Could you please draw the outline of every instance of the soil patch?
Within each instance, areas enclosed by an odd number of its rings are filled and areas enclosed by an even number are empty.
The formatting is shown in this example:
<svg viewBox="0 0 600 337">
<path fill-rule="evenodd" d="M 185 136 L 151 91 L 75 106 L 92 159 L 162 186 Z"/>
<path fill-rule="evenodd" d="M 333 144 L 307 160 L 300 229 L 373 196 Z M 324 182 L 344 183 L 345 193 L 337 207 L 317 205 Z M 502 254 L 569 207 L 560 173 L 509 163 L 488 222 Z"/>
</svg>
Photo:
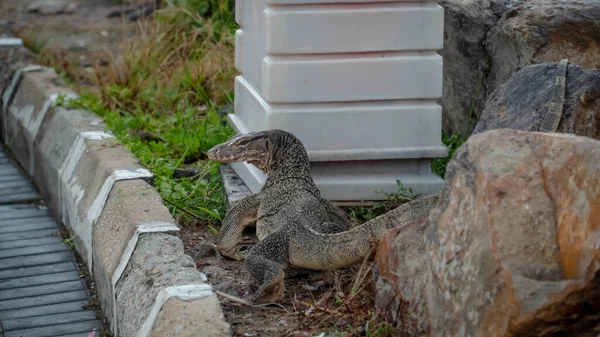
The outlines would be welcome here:
<svg viewBox="0 0 600 337">
<path fill-rule="evenodd" d="M 231 326 L 235 336 L 312 336 L 318 332 L 332 332 L 328 336 L 365 336 L 367 322 L 377 326 L 374 312 L 370 309 L 374 307 L 374 287 L 371 269 L 373 261 L 372 256 L 362 264 L 344 269 L 328 272 L 300 270 L 289 270 L 285 283 L 285 299 L 278 303 L 258 305 L 252 308 L 220 295 L 222 308 L 228 322 Z M 215 290 L 244 300 L 249 298 L 258 287 L 244 268 L 243 261 L 236 261 L 223 257 L 216 251 L 217 235 L 210 231 L 206 225 L 200 224 L 189 229 L 183 228 L 179 235 L 183 242 L 185 252 L 195 260 L 197 268 L 206 275 Z"/>
</svg>

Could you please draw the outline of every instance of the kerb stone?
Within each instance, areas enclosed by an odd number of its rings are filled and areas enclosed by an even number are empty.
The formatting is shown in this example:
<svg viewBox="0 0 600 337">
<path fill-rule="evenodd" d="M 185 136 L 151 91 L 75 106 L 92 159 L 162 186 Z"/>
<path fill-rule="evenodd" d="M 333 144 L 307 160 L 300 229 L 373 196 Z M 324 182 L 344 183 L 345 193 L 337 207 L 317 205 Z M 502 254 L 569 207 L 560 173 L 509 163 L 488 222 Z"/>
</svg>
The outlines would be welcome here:
<svg viewBox="0 0 600 337">
<path fill-rule="evenodd" d="M 47 206 L 57 218 L 62 219 L 62 212 L 60 200 L 62 183 L 60 179 L 59 172 L 61 168 L 67 159 L 74 143 L 81 133 L 86 132 L 94 132 L 99 135 L 104 133 L 104 125 L 98 117 L 84 110 L 76 109 L 68 109 L 61 107 L 57 107 L 49 112 L 48 118 L 41 128 L 39 133 L 34 151 L 34 156 L 36 161 L 35 172 L 33 177 L 34 181 L 40 189 L 46 200 Z"/>
<path fill-rule="evenodd" d="M 140 328 L 145 322 L 151 311 L 158 293 L 165 288 L 180 285 L 205 284 L 200 273 L 196 270 L 194 261 L 189 256 L 184 254 L 182 241 L 173 235 L 159 233 L 141 234 L 137 246 L 123 275 L 117 286 L 117 314 L 119 318 L 118 327 L 119 336 L 137 336 Z M 208 327 L 212 327 L 219 331 L 223 328 L 227 337 L 231 335 L 229 328 L 225 329 L 225 323 L 221 313 L 215 309 L 210 315 L 199 316 L 203 311 L 197 312 L 196 319 L 206 320 Z M 179 321 L 174 318 L 175 313 L 169 314 L 167 310 L 174 306 L 163 306 L 163 315 L 158 317 L 158 324 L 154 325 L 157 329 L 168 326 L 174 328 L 173 325 Z M 199 309 L 202 301 L 193 307 Z M 204 335 L 213 337 L 213 332 Z M 214 336 L 221 336 L 219 333 Z"/>
<path fill-rule="evenodd" d="M 76 97 L 77 95 L 71 90 L 63 86 L 58 86 L 62 81 L 54 71 L 44 69 L 39 71 L 24 72 L 8 108 L 5 124 L 6 145 L 10 147 L 21 164 L 30 175 L 34 175 L 35 160 L 33 156 L 34 143 L 38 134 L 38 132 L 52 105 L 58 98 L 61 94 L 67 97 Z"/>
<path fill-rule="evenodd" d="M 217 295 L 213 294 L 204 298 L 192 301 L 184 301 L 177 298 L 171 298 L 166 302 L 161 311 L 154 326 L 151 337 L 192 337 L 201 336 L 222 337 L 231 336 L 230 326 L 225 321 L 223 314 L 215 316 L 220 311 L 220 307 Z"/>
<path fill-rule="evenodd" d="M 63 208 L 62 215 L 62 220 L 77 236 L 75 240 L 76 247 L 84 259 L 91 273 L 93 272 L 92 259 L 92 226 L 99 218 L 109 193 L 115 181 L 123 179 L 150 178 L 150 173 L 139 165 L 133 155 L 111 139 L 87 139 L 80 136 L 73 146 L 71 160 L 67 160 L 60 172 L 62 181 L 61 196 Z"/>
<path fill-rule="evenodd" d="M 115 275 L 116 272 L 123 273 L 123 269 L 116 271 L 120 267 L 126 266 L 138 240 L 136 229 L 140 226 L 151 226 L 155 224 L 159 225 L 171 224 L 171 230 L 177 229 L 174 219 L 168 211 L 154 187 L 142 180 L 126 180 L 116 182 L 111 191 L 102 214 L 98 221 L 94 226 L 92 234 L 93 240 L 93 258 L 94 264 L 93 268 L 100 300 L 110 322 L 113 326 L 117 323 L 114 314 L 113 281 L 118 281 L 121 275 Z"/>
</svg>

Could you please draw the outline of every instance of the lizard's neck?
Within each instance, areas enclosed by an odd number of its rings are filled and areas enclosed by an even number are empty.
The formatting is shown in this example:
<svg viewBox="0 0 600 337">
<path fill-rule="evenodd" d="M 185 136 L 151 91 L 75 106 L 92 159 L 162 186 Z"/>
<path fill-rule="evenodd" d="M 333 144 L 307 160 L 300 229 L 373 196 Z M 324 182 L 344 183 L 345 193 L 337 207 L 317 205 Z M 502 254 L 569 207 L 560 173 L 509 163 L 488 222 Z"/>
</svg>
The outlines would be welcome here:
<svg viewBox="0 0 600 337">
<path fill-rule="evenodd" d="M 268 178 L 265 184 L 265 188 L 277 185 L 279 189 L 283 186 L 290 186 L 290 188 L 305 188 L 319 192 L 318 191 L 310 174 L 310 166 L 307 153 L 304 148 L 294 147 L 288 147 L 284 150 L 280 150 L 274 153 L 271 162 L 270 169 L 268 173 Z"/>
</svg>

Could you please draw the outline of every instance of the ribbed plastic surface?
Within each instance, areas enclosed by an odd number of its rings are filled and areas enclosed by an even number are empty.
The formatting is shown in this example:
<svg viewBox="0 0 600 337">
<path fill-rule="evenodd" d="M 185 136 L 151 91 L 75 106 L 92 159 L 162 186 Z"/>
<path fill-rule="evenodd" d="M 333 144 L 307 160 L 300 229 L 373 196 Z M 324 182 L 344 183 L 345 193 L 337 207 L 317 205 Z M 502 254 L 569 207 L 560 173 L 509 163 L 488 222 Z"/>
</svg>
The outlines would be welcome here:
<svg viewBox="0 0 600 337">
<path fill-rule="evenodd" d="M 42 198 L 0 149 L 0 337 L 45 337 L 74 336 L 86 337 L 95 330 L 95 336 L 100 336 L 101 328 L 94 310 L 84 309 L 84 305 L 91 300 L 83 280 L 79 277 L 79 273 L 73 254 L 60 236 L 59 228 L 46 210 L 33 204 Z"/>
</svg>

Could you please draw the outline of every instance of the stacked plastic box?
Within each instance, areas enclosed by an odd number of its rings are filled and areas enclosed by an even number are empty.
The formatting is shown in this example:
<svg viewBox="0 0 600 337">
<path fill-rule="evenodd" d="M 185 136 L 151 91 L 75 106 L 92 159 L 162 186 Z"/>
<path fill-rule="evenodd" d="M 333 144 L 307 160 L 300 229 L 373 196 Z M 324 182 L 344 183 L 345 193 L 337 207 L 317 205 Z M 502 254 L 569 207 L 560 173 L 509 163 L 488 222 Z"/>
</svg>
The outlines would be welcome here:
<svg viewBox="0 0 600 337">
<path fill-rule="evenodd" d="M 431 158 L 447 156 L 447 149 L 441 142 L 442 111 L 437 102 L 442 94 L 443 59 L 437 52 L 443 48 L 443 9 L 434 1 L 278 0 L 236 0 L 236 20 L 241 28 L 236 33 L 235 67 L 242 73 L 235 81 L 235 101 L 234 114 L 229 115 L 229 122 L 238 133 L 270 129 L 282 129 L 292 132 L 305 144 L 311 161 L 312 175 L 325 198 L 338 201 L 377 200 L 385 197 L 379 191 L 396 192 L 398 179 L 416 193 L 425 194 L 437 193 L 441 189 L 443 180 L 430 171 Z M 253 192 L 259 192 L 267 176 L 248 163 L 237 163 L 232 167 Z"/>
</svg>

